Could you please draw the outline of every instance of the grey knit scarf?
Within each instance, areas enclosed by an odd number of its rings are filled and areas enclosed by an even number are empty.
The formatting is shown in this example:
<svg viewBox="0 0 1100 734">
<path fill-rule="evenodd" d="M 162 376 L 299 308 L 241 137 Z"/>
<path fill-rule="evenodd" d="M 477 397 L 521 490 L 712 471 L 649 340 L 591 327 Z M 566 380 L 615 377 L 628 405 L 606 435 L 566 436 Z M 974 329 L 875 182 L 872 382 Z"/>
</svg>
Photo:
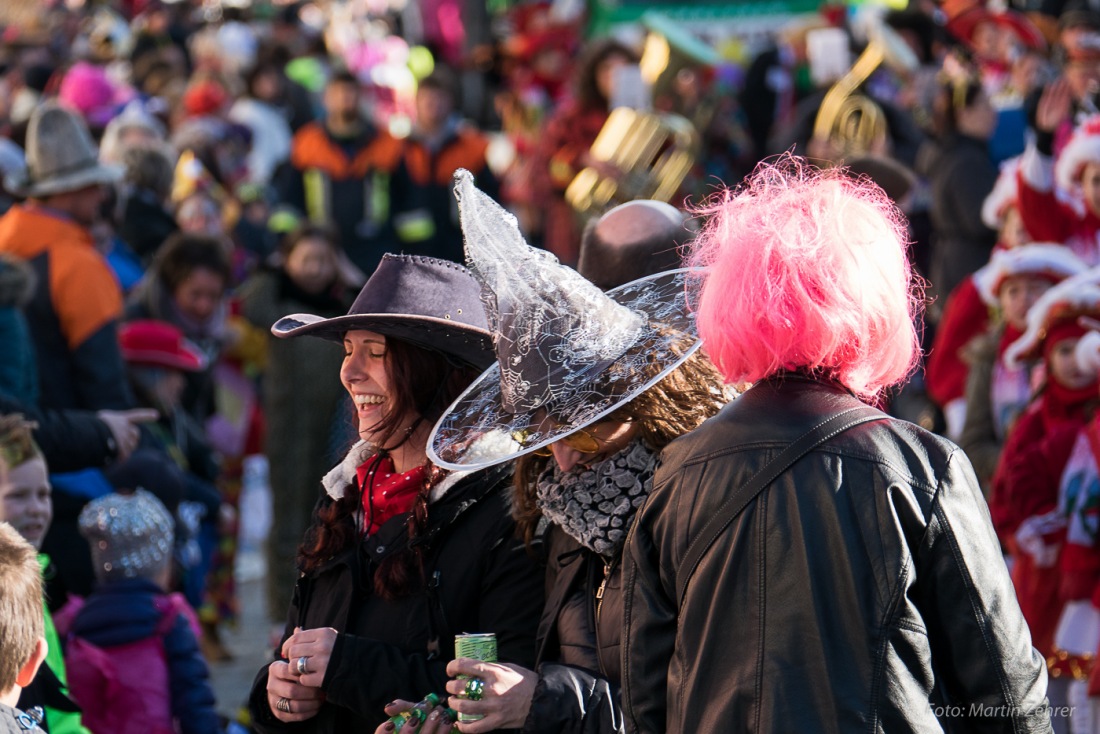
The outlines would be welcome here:
<svg viewBox="0 0 1100 734">
<path fill-rule="evenodd" d="M 650 450 L 638 439 L 622 450 L 591 469 L 574 470 L 563 473 L 552 459 L 537 479 L 536 502 L 545 517 L 562 528 L 564 532 L 585 547 L 607 558 L 615 557 L 621 550 L 637 510 L 645 501 L 651 491 L 658 454 Z"/>
</svg>

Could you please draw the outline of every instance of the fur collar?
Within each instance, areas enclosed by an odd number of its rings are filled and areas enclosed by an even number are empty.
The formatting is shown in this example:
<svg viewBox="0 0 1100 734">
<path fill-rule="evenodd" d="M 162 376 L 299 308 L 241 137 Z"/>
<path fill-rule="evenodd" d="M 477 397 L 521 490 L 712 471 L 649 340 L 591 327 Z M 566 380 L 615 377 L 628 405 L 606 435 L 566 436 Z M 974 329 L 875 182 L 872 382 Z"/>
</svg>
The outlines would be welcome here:
<svg viewBox="0 0 1100 734">
<path fill-rule="evenodd" d="M 341 499 L 344 495 L 348 486 L 357 484 L 357 468 L 373 454 L 373 447 L 365 441 L 359 440 L 348 452 L 344 459 L 323 477 L 322 482 L 327 494 L 335 500 Z M 430 498 L 430 502 L 435 503 L 442 499 L 448 492 L 453 487 L 473 472 L 449 472 L 432 487 Z"/>
</svg>

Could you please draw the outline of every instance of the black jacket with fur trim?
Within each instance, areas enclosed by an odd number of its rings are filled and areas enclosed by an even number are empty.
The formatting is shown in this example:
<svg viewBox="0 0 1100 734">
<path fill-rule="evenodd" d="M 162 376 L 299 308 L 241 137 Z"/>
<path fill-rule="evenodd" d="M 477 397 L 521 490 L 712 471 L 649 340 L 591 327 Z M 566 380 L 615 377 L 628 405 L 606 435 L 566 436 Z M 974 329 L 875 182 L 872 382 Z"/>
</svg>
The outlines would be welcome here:
<svg viewBox="0 0 1100 734">
<path fill-rule="evenodd" d="M 382 707 L 396 699 L 420 701 L 431 691 L 445 697 L 446 664 L 454 658 L 454 637 L 462 633 L 496 633 L 499 660 L 532 668 L 535 655 L 535 633 L 543 603 L 543 573 L 517 536 L 510 512 L 511 468 L 508 464 L 467 474 L 452 474 L 434 488 L 429 508 L 429 528 L 423 537 L 425 588 L 409 596 L 389 602 L 375 595 L 371 582 L 377 562 L 407 547 L 407 513 L 391 518 L 374 534 L 331 560 L 320 569 L 298 579 L 283 641 L 297 628 L 333 627 L 340 632 L 322 685 L 327 700 L 315 718 L 289 726 L 276 719 L 267 702 L 267 665 L 260 670 L 251 692 L 249 706 L 257 732 L 336 732 L 371 731 L 386 719 Z M 330 483 L 338 474 L 353 481 L 355 461 L 346 461 L 325 479 Z M 320 504 L 334 501 L 326 495 Z"/>
</svg>

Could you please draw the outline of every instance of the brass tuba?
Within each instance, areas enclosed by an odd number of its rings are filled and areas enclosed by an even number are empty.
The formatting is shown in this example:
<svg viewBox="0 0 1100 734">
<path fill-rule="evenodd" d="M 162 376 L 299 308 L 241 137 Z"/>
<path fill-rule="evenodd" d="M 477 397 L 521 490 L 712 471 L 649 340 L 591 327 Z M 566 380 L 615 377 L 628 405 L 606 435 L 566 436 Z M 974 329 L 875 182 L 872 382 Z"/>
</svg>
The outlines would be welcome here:
<svg viewBox="0 0 1100 734">
<path fill-rule="evenodd" d="M 901 37 L 885 24 L 879 23 L 872 27 L 868 44 L 849 70 L 825 94 L 814 122 L 813 135 L 814 144 L 825 147 L 834 159 L 843 159 L 881 150 L 887 139 L 887 124 L 882 108 L 868 96 L 859 93 L 859 89 L 880 65 L 884 64 L 898 71 L 910 72 L 918 68 L 919 64 L 917 57 Z"/>
<path fill-rule="evenodd" d="M 565 192 L 565 199 L 582 218 L 595 216 L 619 204 L 638 199 L 652 199 L 670 202 L 695 164 L 700 149 L 700 137 L 693 122 L 678 114 L 643 111 L 620 106 L 611 112 L 590 150 L 592 159 L 616 168 L 617 176 L 607 176 L 595 167 L 588 167 L 577 173 Z M 716 64 L 720 58 L 715 51 L 663 15 L 648 12 L 642 20 L 648 31 L 640 64 L 642 79 L 651 90 L 658 92 L 670 86 L 678 73 L 689 66 L 704 66 Z"/>
<path fill-rule="evenodd" d="M 610 178 L 594 167 L 586 167 L 576 175 L 565 191 L 565 199 L 582 217 L 595 216 L 616 205 L 638 199 L 652 199 L 668 202 L 674 197 L 695 162 L 699 146 L 699 137 L 693 125 L 682 116 L 639 111 L 624 106 L 612 111 L 592 146 L 589 153 L 595 160 L 612 165 L 620 174 Z"/>
</svg>

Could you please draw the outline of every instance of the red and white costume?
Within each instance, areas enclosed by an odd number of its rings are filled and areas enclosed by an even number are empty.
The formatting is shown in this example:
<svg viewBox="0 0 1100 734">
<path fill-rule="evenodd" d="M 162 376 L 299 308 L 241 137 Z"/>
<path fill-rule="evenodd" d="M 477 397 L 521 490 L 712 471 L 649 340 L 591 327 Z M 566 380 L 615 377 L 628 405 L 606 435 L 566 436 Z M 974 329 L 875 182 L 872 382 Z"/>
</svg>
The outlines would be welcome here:
<svg viewBox="0 0 1100 734">
<path fill-rule="evenodd" d="M 1058 157 L 1057 162 L 1050 156 L 1041 153 L 1034 143 L 1030 141 L 1021 159 L 1018 174 L 1018 194 L 1019 210 L 1025 227 L 1035 240 L 1064 243 L 1089 265 L 1100 264 L 1100 216 L 1088 209 L 1081 197 L 1078 182 L 1085 164 L 1091 162 L 1100 163 L 1100 116 L 1093 116 L 1082 123 Z"/>
</svg>

